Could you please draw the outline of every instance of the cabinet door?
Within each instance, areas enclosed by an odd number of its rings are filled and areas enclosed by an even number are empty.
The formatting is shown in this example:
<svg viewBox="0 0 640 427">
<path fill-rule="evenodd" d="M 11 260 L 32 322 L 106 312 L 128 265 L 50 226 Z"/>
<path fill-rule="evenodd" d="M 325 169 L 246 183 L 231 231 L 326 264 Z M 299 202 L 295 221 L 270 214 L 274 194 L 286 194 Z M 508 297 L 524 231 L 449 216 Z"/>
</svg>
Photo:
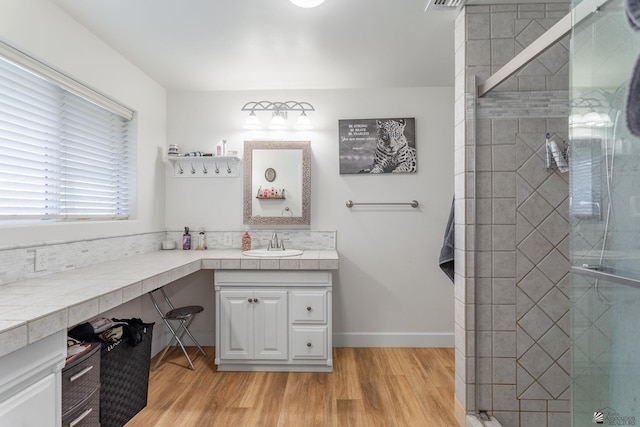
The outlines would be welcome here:
<svg viewBox="0 0 640 427">
<path fill-rule="evenodd" d="M 0 404 L 0 426 L 25 426 L 54 427 L 58 425 L 60 421 L 56 414 L 56 378 L 54 373 L 49 375 L 21 391 Z"/>
<path fill-rule="evenodd" d="M 220 293 L 220 353 L 220 359 L 253 359 L 253 307 L 253 291 L 222 290 Z"/>
<path fill-rule="evenodd" d="M 253 307 L 254 314 L 255 344 L 255 358 L 265 360 L 286 360 L 288 357 L 288 329 L 287 306 L 287 291 L 255 291 Z"/>
</svg>

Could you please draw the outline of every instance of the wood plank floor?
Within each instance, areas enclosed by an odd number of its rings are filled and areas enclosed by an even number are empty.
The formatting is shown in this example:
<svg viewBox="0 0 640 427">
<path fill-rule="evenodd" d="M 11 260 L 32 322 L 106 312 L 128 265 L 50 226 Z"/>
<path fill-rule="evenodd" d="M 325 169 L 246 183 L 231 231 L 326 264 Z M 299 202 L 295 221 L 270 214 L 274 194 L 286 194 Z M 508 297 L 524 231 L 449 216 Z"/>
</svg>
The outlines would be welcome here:
<svg viewBox="0 0 640 427">
<path fill-rule="evenodd" d="M 213 361 L 215 348 L 207 347 L 208 357 L 199 356 L 194 363 L 196 371 L 186 368 L 186 360 L 179 350 L 171 350 L 157 369 L 151 371 L 149 387 L 148 406 L 135 416 L 125 427 L 194 427 L 344 427 L 457 427 L 454 417 L 454 350 L 450 348 L 334 348 L 334 373 L 217 372 Z"/>
</svg>

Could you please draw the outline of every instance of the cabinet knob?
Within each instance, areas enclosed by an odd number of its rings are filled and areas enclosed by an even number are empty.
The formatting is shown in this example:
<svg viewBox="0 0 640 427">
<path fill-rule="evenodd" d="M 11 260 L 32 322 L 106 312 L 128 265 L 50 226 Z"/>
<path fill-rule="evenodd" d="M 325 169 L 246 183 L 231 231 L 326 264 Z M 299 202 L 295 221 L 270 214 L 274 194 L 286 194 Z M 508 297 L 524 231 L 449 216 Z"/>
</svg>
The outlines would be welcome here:
<svg viewBox="0 0 640 427">
<path fill-rule="evenodd" d="M 258 303 L 258 299 L 256 298 L 254 298 L 253 301 L 254 303 Z"/>
<path fill-rule="evenodd" d="M 306 309 L 308 312 L 312 311 L 312 307 L 311 306 L 307 306 Z"/>
<path fill-rule="evenodd" d="M 308 346 L 310 348 L 312 345 L 311 341 L 310 343 L 309 341 L 307 344 L 307 348 Z"/>
<path fill-rule="evenodd" d="M 253 302 L 253 299 L 252 298 L 248 298 L 248 302 L 251 303 Z"/>
</svg>

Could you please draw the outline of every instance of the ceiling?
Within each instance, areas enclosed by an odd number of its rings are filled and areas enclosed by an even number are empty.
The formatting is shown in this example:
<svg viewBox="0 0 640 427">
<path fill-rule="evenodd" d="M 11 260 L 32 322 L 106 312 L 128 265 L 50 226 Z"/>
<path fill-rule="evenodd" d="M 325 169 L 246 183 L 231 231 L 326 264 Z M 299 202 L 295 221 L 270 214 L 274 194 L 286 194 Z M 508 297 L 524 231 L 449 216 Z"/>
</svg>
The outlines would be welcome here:
<svg viewBox="0 0 640 427">
<path fill-rule="evenodd" d="M 455 10 L 424 12 L 426 0 L 329 0 L 315 9 L 301 9 L 285 0 L 50 0 L 62 9 L 168 90 L 226 90 L 305 89 L 454 86 L 454 53 L 453 37 Z"/>
</svg>

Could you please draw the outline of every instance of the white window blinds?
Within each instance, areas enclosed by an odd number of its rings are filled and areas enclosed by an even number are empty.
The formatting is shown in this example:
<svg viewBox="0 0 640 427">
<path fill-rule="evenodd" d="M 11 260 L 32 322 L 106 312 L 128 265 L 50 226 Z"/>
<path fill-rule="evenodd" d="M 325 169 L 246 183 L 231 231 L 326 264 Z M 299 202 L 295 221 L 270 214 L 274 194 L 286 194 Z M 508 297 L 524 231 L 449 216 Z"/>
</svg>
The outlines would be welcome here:
<svg viewBox="0 0 640 427">
<path fill-rule="evenodd" d="M 4 59 L 0 57 L 0 219 L 121 219 L 128 218 L 130 203 L 130 186 L 133 181 L 133 172 L 130 166 L 135 154 L 133 124 L 129 118 L 108 110 Z"/>
</svg>

